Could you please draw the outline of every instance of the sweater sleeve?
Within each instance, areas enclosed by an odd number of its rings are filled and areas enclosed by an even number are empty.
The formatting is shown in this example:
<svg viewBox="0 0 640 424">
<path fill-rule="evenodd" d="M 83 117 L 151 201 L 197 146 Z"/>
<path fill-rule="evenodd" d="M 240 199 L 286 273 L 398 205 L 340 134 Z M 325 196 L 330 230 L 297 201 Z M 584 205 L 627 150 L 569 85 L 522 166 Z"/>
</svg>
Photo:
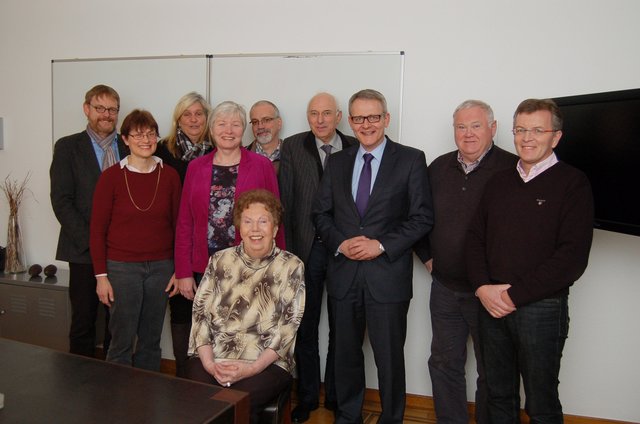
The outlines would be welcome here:
<svg viewBox="0 0 640 424">
<path fill-rule="evenodd" d="M 115 186 L 114 172 L 109 172 L 118 168 L 116 167 L 103 172 L 97 183 L 94 194 L 91 219 L 90 224 L 90 250 L 95 275 L 107 273 L 106 261 L 107 259 L 107 235 L 112 217 Z"/>
<path fill-rule="evenodd" d="M 193 161 L 188 168 L 179 202 L 179 206 L 177 214 L 174 252 L 175 260 L 175 272 L 176 278 L 187 278 L 193 275 L 191 259 L 194 247 L 193 232 L 194 223 L 192 213 L 192 193 L 197 182 L 197 169 L 194 165 L 197 163 Z"/>
<path fill-rule="evenodd" d="M 287 272 L 287 281 L 282 284 L 278 303 L 279 317 L 276 330 L 269 346 L 266 346 L 272 349 L 278 354 L 280 358 L 288 358 L 288 352 L 292 351 L 296 338 L 297 331 L 304 313 L 305 297 L 304 266 L 302 262 L 296 257 L 292 255 L 289 261 L 292 264 Z"/>
</svg>

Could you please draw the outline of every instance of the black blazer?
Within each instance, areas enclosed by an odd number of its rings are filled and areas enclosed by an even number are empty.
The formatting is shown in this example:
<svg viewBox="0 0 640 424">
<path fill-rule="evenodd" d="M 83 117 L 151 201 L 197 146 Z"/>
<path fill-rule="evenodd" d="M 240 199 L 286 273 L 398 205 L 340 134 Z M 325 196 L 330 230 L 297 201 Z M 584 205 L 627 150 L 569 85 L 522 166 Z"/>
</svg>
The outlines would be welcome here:
<svg viewBox="0 0 640 424">
<path fill-rule="evenodd" d="M 298 256 L 306 263 L 316 234 L 311 215 L 311 210 L 323 171 L 319 153 L 316 145 L 314 133 L 308 131 L 288 137 L 282 142 L 281 151 L 280 171 L 278 175 L 280 194 L 285 214 L 283 219 L 287 249 Z M 342 143 L 342 150 L 357 143 L 356 139 L 337 131 Z"/>
<path fill-rule="evenodd" d="M 355 277 L 358 266 L 365 267 L 366 283 L 374 299 L 381 303 L 408 301 L 412 296 L 412 245 L 429 231 L 433 224 L 433 208 L 428 180 L 426 159 L 422 151 L 396 143 L 388 139 L 364 217 L 360 219 L 351 190 L 352 176 L 358 145 L 330 156 L 313 208 L 314 221 L 318 231 L 331 254 L 327 274 L 327 289 L 330 296 L 340 299 L 345 296 Z M 344 240 L 360 235 L 379 240 L 385 249 L 385 253 L 370 261 L 353 261 L 341 254 L 333 255 Z"/>
<path fill-rule="evenodd" d="M 101 165 L 97 160 L 91 139 L 86 131 L 64 137 L 56 142 L 50 172 L 51 189 L 50 196 L 53 210 L 61 226 L 55 259 L 68 262 L 88 264 L 92 263 L 89 251 L 89 224 L 91 215 L 92 201 L 95 186 L 101 174 Z M 128 149 L 118 134 L 118 147 L 121 160 L 128 155 Z"/>
</svg>

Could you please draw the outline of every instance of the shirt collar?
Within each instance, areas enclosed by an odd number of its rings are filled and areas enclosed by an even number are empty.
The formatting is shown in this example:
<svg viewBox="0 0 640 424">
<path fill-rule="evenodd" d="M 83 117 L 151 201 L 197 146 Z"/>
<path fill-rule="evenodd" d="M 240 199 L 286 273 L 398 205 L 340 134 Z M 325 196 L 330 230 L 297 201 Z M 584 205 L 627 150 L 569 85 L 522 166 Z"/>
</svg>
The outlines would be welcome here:
<svg viewBox="0 0 640 424">
<path fill-rule="evenodd" d="M 339 137 L 339 136 L 336 130 L 333 138 L 332 139 L 329 143 L 325 143 L 321 140 L 319 138 L 315 137 L 316 146 L 318 150 L 320 150 L 322 146 L 327 144 L 332 146 L 333 147 L 332 152 L 334 152 L 338 150 L 340 150 Z"/>
<path fill-rule="evenodd" d="M 272 161 L 276 160 L 280 158 L 280 153 L 281 141 L 279 138 L 278 143 L 278 144 L 275 150 L 270 154 L 269 154 L 265 151 L 260 143 L 256 140 L 255 141 L 256 153 L 257 153 L 265 157 L 266 157 Z"/>
<path fill-rule="evenodd" d="M 465 174 L 468 174 L 477 168 L 478 166 L 493 146 L 493 142 L 488 149 L 477 159 L 475 161 L 468 164 L 464 162 L 461 152 L 458 149 L 457 159 L 461 166 Z"/>
<path fill-rule="evenodd" d="M 530 170 L 527 175 L 524 169 L 521 164 L 521 160 L 519 160 L 516 167 L 519 174 L 522 179 L 525 183 L 530 181 L 554 165 L 559 162 L 556 155 L 553 151 L 549 157 L 534 165 Z"/>
<path fill-rule="evenodd" d="M 142 171 L 136 168 L 128 163 L 128 159 L 129 155 L 127 157 L 123 158 L 119 163 L 120 168 L 122 169 L 126 167 L 129 171 L 138 173 L 142 173 Z M 163 167 L 163 163 L 162 159 L 156 156 L 151 156 L 151 158 L 155 161 L 156 165 L 158 164 L 162 167 Z M 153 172 L 156 168 L 156 166 L 155 166 L 148 172 Z"/>
<path fill-rule="evenodd" d="M 362 158 L 363 154 L 369 153 L 373 155 L 376 160 L 381 161 L 382 156 L 387 143 L 387 138 L 385 134 L 383 142 L 371 151 L 366 151 L 363 147 L 362 145 L 359 145 L 357 156 L 358 158 Z"/>
</svg>

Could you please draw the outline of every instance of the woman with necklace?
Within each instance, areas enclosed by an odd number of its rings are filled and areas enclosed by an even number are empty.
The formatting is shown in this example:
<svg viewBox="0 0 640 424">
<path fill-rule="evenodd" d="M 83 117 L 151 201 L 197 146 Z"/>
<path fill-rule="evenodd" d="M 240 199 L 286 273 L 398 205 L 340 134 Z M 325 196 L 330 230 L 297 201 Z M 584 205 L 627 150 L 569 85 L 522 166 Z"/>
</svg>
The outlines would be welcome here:
<svg viewBox="0 0 640 424">
<path fill-rule="evenodd" d="M 183 184 L 188 166 L 191 161 L 210 152 L 213 148 L 207 125 L 207 120 L 211 112 L 211 107 L 202 95 L 195 92 L 190 92 L 181 97 L 176 104 L 173 114 L 170 132 L 164 139 L 159 141 L 155 155 L 162 159 L 164 163 L 169 165 L 176 169 Z M 172 345 L 176 368 L 176 376 L 185 378 L 185 370 L 189 333 L 191 326 L 192 301 L 180 295 L 176 296 L 177 286 L 173 280 L 166 290 L 169 294 Z"/>
<path fill-rule="evenodd" d="M 164 290 L 173 275 L 173 247 L 180 195 L 180 180 L 176 171 L 153 154 L 156 150 L 158 135 L 158 124 L 149 112 L 135 109 L 124 119 L 121 129 L 121 137 L 132 152 L 116 166 L 111 167 L 102 173 L 95 190 L 90 228 L 90 249 L 97 280 L 97 293 L 100 301 L 110 308 L 111 317 L 109 325 L 112 339 L 106 360 L 145 369 L 159 371 L 161 356 L 160 341 L 168 296 Z"/>
<path fill-rule="evenodd" d="M 190 162 L 184 184 L 176 232 L 175 255 L 176 277 L 181 295 L 192 301 L 197 287 L 196 282 L 201 279 L 207 265 L 209 257 L 218 251 L 239 244 L 240 238 L 233 223 L 232 211 L 237 198 L 246 191 L 258 188 L 266 189 L 279 198 L 279 193 L 275 172 L 271 163 L 268 159 L 242 147 L 242 137 L 246 127 L 246 113 L 243 107 L 231 101 L 225 101 L 216 106 L 210 115 L 208 122 L 210 135 L 216 146 L 212 152 Z M 284 248 L 284 230 L 277 233 L 276 242 L 279 248 Z"/>
</svg>

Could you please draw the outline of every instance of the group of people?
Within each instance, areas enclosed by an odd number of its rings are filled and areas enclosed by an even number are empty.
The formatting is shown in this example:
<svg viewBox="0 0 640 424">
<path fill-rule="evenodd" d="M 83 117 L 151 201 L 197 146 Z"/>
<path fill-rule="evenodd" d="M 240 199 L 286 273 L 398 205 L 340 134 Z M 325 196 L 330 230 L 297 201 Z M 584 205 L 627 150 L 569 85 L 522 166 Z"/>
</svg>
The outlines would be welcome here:
<svg viewBox="0 0 640 424">
<path fill-rule="evenodd" d="M 336 98 L 328 93 L 315 94 L 306 105 L 309 130 L 281 140 L 282 118 L 275 103 L 261 99 L 250 108 L 248 121 L 243 107 L 229 100 L 212 108 L 198 93 L 188 93 L 176 104 L 170 134 L 162 140 L 154 117 L 146 110 L 132 110 L 117 133 L 119 95 L 111 88 L 100 84 L 87 92 L 83 108 L 88 121 L 86 130 L 56 142 L 51 170 L 51 201 L 61 229 L 56 259 L 69 262 L 72 317 L 70 352 L 91 356 L 95 353 L 95 316 L 100 301 L 108 308 L 110 345 L 104 347 L 109 361 L 158 371 L 165 305 L 170 302 L 172 336 L 177 375 L 250 392 L 252 422 L 257 422 L 262 408 L 290 386 L 294 367 L 297 374 L 297 405 L 292 412 L 292 422 L 304 422 L 319 405 L 321 382 L 318 328 L 326 283 L 329 324 L 329 344 L 324 378 L 325 408 L 333 410 L 336 423 L 361 423 L 366 383 L 362 344 L 367 333 L 377 369 L 381 407 L 380 423 L 402 423 L 406 399 L 404 348 L 412 289 L 414 251 L 432 276 L 430 307 L 433 338 L 428 362 L 438 423 L 468 423 L 465 371 L 467 340 L 471 335 L 478 369 L 475 416 L 477 423 L 519 422 L 521 375 L 526 393 L 525 409 L 533 422 L 563 422 L 558 390 L 560 360 L 568 329 L 568 290 L 586 269 L 592 236 L 593 206 L 589 182 L 581 172 L 558 160 L 553 151 L 562 136 L 562 116 L 552 100 L 529 99 L 522 102 L 514 114 L 513 129 L 516 156 L 493 144 L 497 126 L 490 106 L 479 100 L 466 100 L 453 113 L 454 150 L 435 159 L 428 167 L 424 151 L 394 142 L 384 133 L 391 119 L 384 96 L 371 88 L 356 92 L 348 101 L 348 119 L 354 138 L 337 130 L 343 114 Z M 241 138 L 250 123 L 255 139 L 244 149 Z"/>
</svg>

